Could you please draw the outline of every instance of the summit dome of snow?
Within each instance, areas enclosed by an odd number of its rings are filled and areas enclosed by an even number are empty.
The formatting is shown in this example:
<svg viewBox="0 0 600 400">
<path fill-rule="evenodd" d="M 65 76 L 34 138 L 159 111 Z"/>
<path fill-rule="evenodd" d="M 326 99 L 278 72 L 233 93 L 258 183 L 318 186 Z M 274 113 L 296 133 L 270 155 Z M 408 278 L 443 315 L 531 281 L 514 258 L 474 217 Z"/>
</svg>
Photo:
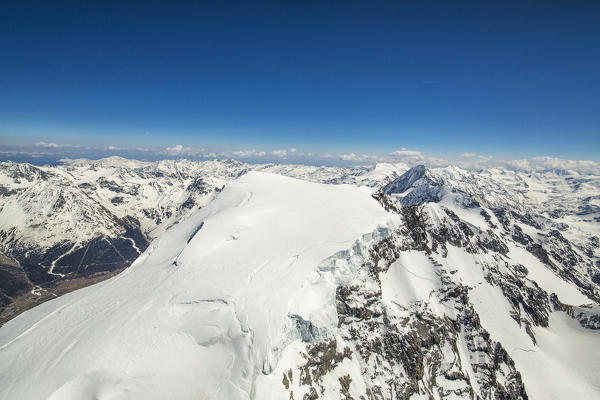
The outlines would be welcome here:
<svg viewBox="0 0 600 400">
<path fill-rule="evenodd" d="M 229 184 L 216 200 L 155 240 L 130 269 L 113 279 L 46 303 L 7 323 L 0 331 L 0 393 L 3 398 L 40 399 L 142 398 L 147 399 L 248 398 L 258 374 L 270 372 L 276 362 L 277 348 L 286 344 L 290 313 L 306 319 L 314 317 L 334 331 L 336 324 L 334 291 L 327 294 L 323 288 L 332 285 L 316 268 L 320 261 L 338 252 L 350 248 L 365 235 L 385 226 L 394 217 L 384 211 L 365 189 L 347 186 L 327 186 L 266 173 L 252 172 Z M 26 379 L 14 380 L 18 377 L 36 376 L 35 384 Z M 317 298 L 324 303 L 310 302 L 309 298 Z"/>
</svg>

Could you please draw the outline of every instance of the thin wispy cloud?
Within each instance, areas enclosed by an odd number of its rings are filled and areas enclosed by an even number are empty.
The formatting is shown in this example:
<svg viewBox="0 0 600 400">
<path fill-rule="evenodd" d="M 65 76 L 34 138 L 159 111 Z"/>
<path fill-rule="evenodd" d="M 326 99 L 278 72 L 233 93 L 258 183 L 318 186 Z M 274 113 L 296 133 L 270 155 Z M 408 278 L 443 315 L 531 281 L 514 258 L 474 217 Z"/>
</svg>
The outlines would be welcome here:
<svg viewBox="0 0 600 400">
<path fill-rule="evenodd" d="M 179 144 L 171 147 L 167 147 L 164 151 L 166 154 L 171 155 L 187 156 L 191 157 L 201 155 L 203 151 L 202 149 L 196 149 L 188 147 L 184 147 L 183 145 Z"/>
<path fill-rule="evenodd" d="M 35 143 L 34 145 L 38 147 L 49 148 L 57 148 L 69 146 L 65 144 L 56 144 L 58 143 L 40 141 L 40 142 Z"/>
<path fill-rule="evenodd" d="M 420 151 L 408 150 L 406 148 L 402 148 L 399 150 L 397 150 L 390 153 L 390 156 L 395 157 L 422 157 L 422 153 Z"/>
<path fill-rule="evenodd" d="M 283 158 L 287 156 L 287 150 L 275 150 L 270 152 L 270 154 L 274 156 Z"/>
<path fill-rule="evenodd" d="M 266 153 L 265 151 L 247 150 L 241 150 L 239 151 L 234 151 L 230 153 L 233 157 L 240 158 L 265 157 Z M 226 155 L 229 153 L 224 153 L 222 154 Z"/>
<path fill-rule="evenodd" d="M 176 145 L 172 147 L 167 147 L 166 150 L 167 152 L 172 153 L 179 153 L 183 151 L 183 145 Z"/>
<path fill-rule="evenodd" d="M 378 158 L 374 156 L 368 155 L 366 154 L 358 155 L 354 153 L 350 153 L 348 154 L 344 154 L 340 155 L 340 159 L 344 161 L 351 161 L 360 162 L 370 160 L 377 160 Z"/>
</svg>

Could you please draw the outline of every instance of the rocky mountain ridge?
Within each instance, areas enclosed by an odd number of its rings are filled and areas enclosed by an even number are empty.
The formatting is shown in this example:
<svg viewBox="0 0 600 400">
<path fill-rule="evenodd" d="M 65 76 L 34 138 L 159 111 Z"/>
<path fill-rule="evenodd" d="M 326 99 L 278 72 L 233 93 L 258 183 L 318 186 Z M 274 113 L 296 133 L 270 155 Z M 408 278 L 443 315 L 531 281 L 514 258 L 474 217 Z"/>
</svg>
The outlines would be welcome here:
<svg viewBox="0 0 600 400">
<path fill-rule="evenodd" d="M 353 261 L 356 266 L 353 280 L 336 288 L 338 328 L 334 338 L 307 342 L 301 353 L 307 361 L 278 368 L 290 397 L 306 399 L 335 396 L 336 389 L 342 398 L 379 399 L 414 398 L 471 398 L 503 399 L 600 397 L 593 387 L 600 381 L 598 375 L 586 385 L 566 388 L 567 382 L 578 381 L 582 368 L 559 376 L 552 369 L 572 368 L 574 363 L 554 347 L 577 348 L 577 331 L 586 331 L 586 346 L 600 343 L 600 297 L 598 251 L 593 234 L 585 230 L 598 215 L 570 209 L 575 216 L 537 208 L 539 197 L 482 179 L 478 174 L 453 168 L 431 170 L 418 165 L 375 192 L 374 197 L 387 209 L 402 216 L 402 225 L 369 249 L 367 255 Z M 584 352 L 577 351 L 578 362 L 589 366 L 597 352 L 588 347 Z M 570 326 L 557 343 L 547 338 L 562 323 Z M 358 362 L 359 370 L 341 368 L 344 358 Z M 362 391 L 350 392 L 350 382 L 364 382 Z M 334 392 L 322 382 L 339 382 Z M 537 234 L 524 236 L 523 230 L 535 230 Z M 554 204 L 565 211 L 565 204 Z"/>
<path fill-rule="evenodd" d="M 214 189 L 211 199 L 160 235 L 140 258 L 133 270 L 75 297 L 87 307 L 63 298 L 47 304 L 48 312 L 58 306 L 72 320 L 84 324 L 71 326 L 74 335 L 89 322 L 80 309 L 102 305 L 110 309 L 133 301 L 131 313 L 151 312 L 139 322 L 162 328 L 135 334 L 151 336 L 148 343 L 155 343 L 166 328 L 178 338 L 193 338 L 181 357 L 193 353 L 195 345 L 208 354 L 192 362 L 211 362 L 235 355 L 224 373 L 205 383 L 194 381 L 195 392 L 189 398 L 200 395 L 235 398 L 328 399 L 410 399 L 429 398 L 538 399 L 599 398 L 600 320 L 599 177 L 566 173 L 525 174 L 501 170 L 469 171 L 453 167 L 397 169 L 385 167 L 352 171 L 285 166 L 253 166 L 262 172 L 272 169 L 309 180 L 348 185 L 310 185 L 302 181 L 253 172 L 240 164 L 241 172 L 232 167 L 232 178 Z M 117 381 L 112 372 L 92 370 L 49 385 L 59 398 L 81 398 L 83 392 L 97 396 L 96 386 L 109 393 L 146 393 L 141 385 Z M 8 331 L 0 329 L 0 347 L 18 351 L 18 341 L 36 339 L 27 327 L 33 323 L 43 336 L 61 321 L 44 318 L 46 312 L 41 306 L 7 324 Z M 364 232 L 354 243 L 336 241 L 336 237 L 349 228 Z M 185 375 L 165 378 L 167 383 L 185 387 Z M 147 301 L 144 287 L 132 288 L 142 280 L 153 288 Z M 153 280 L 147 270 L 164 277 L 167 286 Z M 376 218 L 381 222 L 375 231 L 365 223 Z M 323 259 L 323 247 L 339 249 Z M 124 324 L 130 314 L 122 312 L 123 321 L 115 320 L 114 327 Z M 316 242 L 309 230 L 316 229 L 323 238 Z M 3 265 L 18 267 L 13 261 L 1 259 Z M 143 381 L 145 375 L 123 369 Z M 320 230 L 348 226 L 325 234 Z M 64 358 L 61 346 L 51 349 Z M 75 348 L 86 349 L 80 337 Z M 364 225 L 359 230 L 353 222 L 360 219 Z M 180 342 L 165 338 L 168 347 Z M 125 334 L 115 347 L 131 338 Z M 98 324 L 112 323 L 108 315 Z M 321 254 L 308 258 L 306 251 Z M 167 373 L 158 367 L 152 374 Z M 373 217 L 364 218 L 367 208 Z"/>
</svg>

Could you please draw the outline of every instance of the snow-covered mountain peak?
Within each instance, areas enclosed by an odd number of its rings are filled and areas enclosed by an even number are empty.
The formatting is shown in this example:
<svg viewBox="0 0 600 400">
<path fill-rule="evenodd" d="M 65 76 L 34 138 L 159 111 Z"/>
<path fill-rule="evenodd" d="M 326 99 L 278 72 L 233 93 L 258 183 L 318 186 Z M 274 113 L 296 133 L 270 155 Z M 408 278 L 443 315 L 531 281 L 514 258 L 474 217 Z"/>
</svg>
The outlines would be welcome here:
<svg viewBox="0 0 600 400">
<path fill-rule="evenodd" d="M 423 165 L 418 165 L 413 167 L 400 176 L 393 181 L 389 183 L 383 188 L 383 192 L 396 198 L 400 199 L 401 203 L 406 206 L 409 205 L 421 204 L 424 202 L 440 200 L 439 196 L 442 188 L 443 180 L 436 176 L 427 168 Z"/>
<path fill-rule="evenodd" d="M 277 363 L 277 351 L 293 341 L 298 332 L 288 328 L 297 322 L 288 315 L 317 322 L 333 334 L 337 325 L 335 298 L 336 281 L 330 270 L 317 268 L 321 261 L 350 248 L 366 234 L 385 226 L 395 218 L 380 207 L 367 190 L 346 185 L 323 185 L 262 172 L 251 172 L 228 184 L 215 200 L 160 236 L 127 272 L 114 279 L 44 304 L 5 325 L 0 332 L 0 376 L 7 377 L 7 371 L 38 376 L 36 384 L 10 385 L 10 397 L 17 398 L 84 399 L 128 393 L 137 398 L 153 399 L 174 398 L 178 399 L 205 398 L 249 399 L 259 375 L 270 373 Z M 19 355 L 23 347 L 37 356 L 24 362 Z M 35 330 L 28 329 L 30 322 L 36 320 Z M 69 352 L 63 351 L 66 343 L 71 343 Z"/>
<path fill-rule="evenodd" d="M 16 164 L 0 165 L 1 196 L 0 242 L 10 254 L 0 255 L 0 299 L 39 298 L 45 276 L 67 285 L 95 276 L 94 271 L 120 271 L 136 258 L 135 264 L 110 280 L 47 302 L 9 321 L 0 330 L 0 398 L 90 399 L 117 396 L 124 398 L 357 399 L 557 399 L 598 397 L 600 346 L 600 176 L 563 174 L 552 171 L 526 173 L 496 169 L 473 171 L 455 167 L 433 168 L 395 164 L 350 168 L 276 164 L 254 165 L 230 161 L 166 160 L 149 164 L 111 158 L 47 168 Z M 42 246 L 57 238 L 64 240 L 50 248 Z"/>
<path fill-rule="evenodd" d="M 427 169 L 424 165 L 418 165 L 411 168 L 402 175 L 387 185 L 384 190 L 388 194 L 394 193 L 399 194 L 403 193 L 416 183 L 418 181 L 423 179 L 431 181 L 431 175 Z"/>
</svg>

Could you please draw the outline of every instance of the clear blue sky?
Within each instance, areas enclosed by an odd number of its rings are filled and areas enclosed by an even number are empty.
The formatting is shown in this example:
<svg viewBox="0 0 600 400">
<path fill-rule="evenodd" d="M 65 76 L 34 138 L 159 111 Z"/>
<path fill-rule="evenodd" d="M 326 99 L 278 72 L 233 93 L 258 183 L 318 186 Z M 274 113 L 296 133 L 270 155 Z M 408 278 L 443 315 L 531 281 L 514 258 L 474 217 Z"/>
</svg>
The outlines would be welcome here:
<svg viewBox="0 0 600 400">
<path fill-rule="evenodd" d="M 456 2 L 452 1 L 340 2 L 285 1 L 257 2 L 177 1 L 32 2 L 19 0 L 3 2 L 0 12 L 0 139 L 4 145 L 40 141 L 99 145 L 176 144 L 232 149 L 251 148 L 296 148 L 306 151 L 372 152 L 384 154 L 402 147 L 437 154 L 472 152 L 508 157 L 544 155 L 600 160 L 600 1 L 552 1 Z"/>
</svg>

